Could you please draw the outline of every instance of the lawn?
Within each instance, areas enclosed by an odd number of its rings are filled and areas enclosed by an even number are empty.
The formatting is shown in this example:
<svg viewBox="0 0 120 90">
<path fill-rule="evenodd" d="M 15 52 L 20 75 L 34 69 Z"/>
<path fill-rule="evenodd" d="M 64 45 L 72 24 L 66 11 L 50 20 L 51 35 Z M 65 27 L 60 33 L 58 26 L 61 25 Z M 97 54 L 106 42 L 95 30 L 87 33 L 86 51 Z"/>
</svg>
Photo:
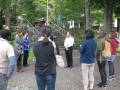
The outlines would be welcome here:
<svg viewBox="0 0 120 90">
<path fill-rule="evenodd" d="M 35 60 L 35 57 L 33 53 L 33 46 L 31 46 L 29 54 L 28 60 Z"/>
</svg>

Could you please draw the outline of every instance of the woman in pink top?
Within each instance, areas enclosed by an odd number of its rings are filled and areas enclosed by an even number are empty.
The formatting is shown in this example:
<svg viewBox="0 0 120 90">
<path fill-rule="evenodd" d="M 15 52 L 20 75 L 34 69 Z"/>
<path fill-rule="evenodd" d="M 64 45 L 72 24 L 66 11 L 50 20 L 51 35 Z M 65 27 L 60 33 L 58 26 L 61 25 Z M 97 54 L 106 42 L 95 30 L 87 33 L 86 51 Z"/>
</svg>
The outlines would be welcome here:
<svg viewBox="0 0 120 90">
<path fill-rule="evenodd" d="M 118 46 L 119 42 L 115 39 L 116 37 L 116 32 L 112 31 L 110 34 L 111 42 L 110 40 L 111 48 L 111 57 L 109 58 L 108 59 L 109 72 L 109 76 L 108 76 L 107 80 L 111 80 L 116 79 L 114 74 L 115 72 L 114 65 L 113 61 L 114 62 L 116 55 L 117 51 L 116 53 L 116 49 Z"/>
</svg>

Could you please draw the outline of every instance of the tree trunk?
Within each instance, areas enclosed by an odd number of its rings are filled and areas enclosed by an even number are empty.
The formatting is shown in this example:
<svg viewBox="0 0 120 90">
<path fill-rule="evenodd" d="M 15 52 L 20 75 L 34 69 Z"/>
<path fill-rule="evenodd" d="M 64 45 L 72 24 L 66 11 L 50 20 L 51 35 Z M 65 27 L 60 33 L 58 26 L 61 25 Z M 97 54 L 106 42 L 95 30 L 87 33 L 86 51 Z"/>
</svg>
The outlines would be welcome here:
<svg viewBox="0 0 120 90">
<path fill-rule="evenodd" d="M 112 22 L 113 10 L 114 0 L 105 0 L 105 4 L 104 8 L 105 6 L 104 11 L 104 19 L 103 30 L 107 31 L 108 34 L 111 30 L 112 32 L 112 25 L 113 27 Z"/>
<path fill-rule="evenodd" d="M 90 17 L 90 9 L 89 4 L 89 0 L 85 0 L 85 10 L 86 22 L 86 29 L 90 29 L 91 28 Z"/>
<path fill-rule="evenodd" d="M 10 26 L 10 0 L 5 0 L 5 24 L 9 26 Z"/>
</svg>

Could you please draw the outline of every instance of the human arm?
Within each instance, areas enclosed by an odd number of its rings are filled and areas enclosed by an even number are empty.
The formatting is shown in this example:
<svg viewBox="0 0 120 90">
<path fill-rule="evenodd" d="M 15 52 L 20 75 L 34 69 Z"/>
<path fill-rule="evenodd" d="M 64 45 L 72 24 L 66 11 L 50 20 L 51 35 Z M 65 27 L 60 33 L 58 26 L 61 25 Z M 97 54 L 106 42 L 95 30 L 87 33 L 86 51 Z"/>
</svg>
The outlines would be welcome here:
<svg viewBox="0 0 120 90">
<path fill-rule="evenodd" d="M 104 45 L 103 47 L 104 44 L 104 41 L 103 40 L 99 40 L 97 46 L 96 56 L 97 55 L 103 54 L 102 53 Z"/>
<path fill-rule="evenodd" d="M 74 38 L 72 37 L 71 36 L 69 46 L 73 46 L 74 42 Z"/>
<path fill-rule="evenodd" d="M 15 38 L 15 43 L 18 43 L 19 45 L 23 45 L 23 38 L 22 38 L 17 35 Z"/>
<path fill-rule="evenodd" d="M 64 46 L 66 50 L 68 50 L 67 39 L 67 37 L 64 42 Z"/>
<path fill-rule="evenodd" d="M 7 54 L 9 62 L 9 66 L 7 74 L 8 79 L 11 78 L 12 75 L 15 68 L 16 61 L 15 58 L 14 51 L 11 45 L 7 51 Z"/>
<path fill-rule="evenodd" d="M 9 66 L 7 75 L 8 79 L 10 79 L 14 71 L 15 67 L 15 56 L 10 56 L 9 58 L 8 56 L 9 62 Z"/>
<path fill-rule="evenodd" d="M 84 41 L 81 46 L 79 50 L 80 54 L 83 54 L 85 50 L 85 45 L 86 47 L 85 41 Z"/>
</svg>

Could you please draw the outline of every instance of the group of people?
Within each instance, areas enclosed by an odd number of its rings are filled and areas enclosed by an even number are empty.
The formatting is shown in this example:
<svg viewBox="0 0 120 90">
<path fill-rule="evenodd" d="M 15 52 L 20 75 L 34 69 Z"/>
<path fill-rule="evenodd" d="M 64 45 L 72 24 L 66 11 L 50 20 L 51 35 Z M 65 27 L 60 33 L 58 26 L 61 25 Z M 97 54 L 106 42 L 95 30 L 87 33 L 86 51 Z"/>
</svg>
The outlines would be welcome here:
<svg viewBox="0 0 120 90">
<path fill-rule="evenodd" d="M 27 67 L 28 65 L 27 61 L 29 53 L 30 47 L 30 40 L 28 39 L 28 35 L 27 31 L 23 31 L 22 29 L 18 29 L 17 31 L 17 35 L 15 37 L 14 46 L 15 56 L 17 60 L 17 72 L 24 72 L 24 70 L 22 66 Z M 23 66 L 22 63 L 22 54 L 23 56 Z"/>
<path fill-rule="evenodd" d="M 100 30 L 98 36 L 98 42 L 97 42 L 92 38 L 94 38 L 94 34 L 93 31 L 88 29 L 89 30 L 86 30 L 84 34 L 85 34 L 85 39 L 82 44 L 79 51 L 81 55 L 80 56 L 80 61 L 82 70 L 82 74 L 83 80 L 84 90 L 93 90 L 94 82 L 94 74 L 93 76 L 94 71 L 95 59 L 97 62 L 99 71 L 101 79 L 101 82 L 96 85 L 101 88 L 106 88 L 107 86 L 107 80 L 111 80 L 116 79 L 115 74 L 114 62 L 116 55 L 116 48 L 117 48 L 119 43 L 118 42 L 116 39 L 116 32 L 112 31 L 108 34 L 103 30 Z M 104 51 L 105 45 L 105 40 L 107 40 L 107 42 L 110 42 L 111 48 L 111 56 L 109 58 L 105 58 L 102 53 L 103 49 Z M 106 61 L 108 61 L 109 71 L 109 76 L 107 77 L 106 71 L 105 69 L 106 65 Z M 89 89 L 88 87 L 89 84 Z"/>
<path fill-rule="evenodd" d="M 30 47 L 30 42 L 28 38 L 28 34 L 27 32 L 22 30 L 23 29 L 18 29 L 17 31 L 17 35 L 15 37 L 14 49 L 13 46 L 9 43 L 11 36 L 11 31 L 10 31 L 8 26 L 7 25 L 3 25 L 3 29 L 1 30 L 0 31 L 0 45 L 1 43 L 0 52 L 0 60 L 1 58 L 0 63 L 0 90 L 7 90 L 7 87 L 8 79 L 10 79 L 12 75 L 15 68 L 16 62 L 16 58 L 17 60 L 17 72 L 24 72 L 24 68 L 23 70 L 22 66 L 27 67 L 28 65 L 27 61 L 29 53 Z M 23 56 L 23 66 L 22 63 L 22 54 Z"/>
<path fill-rule="evenodd" d="M 80 56 L 80 60 L 83 80 L 84 90 L 93 90 L 94 82 L 94 74 L 93 76 L 94 70 L 95 60 L 97 60 L 97 62 L 101 78 L 101 82 L 96 86 L 98 86 L 102 88 L 106 88 L 107 84 L 107 80 L 111 80 L 115 79 L 115 71 L 113 62 L 114 62 L 116 55 L 116 49 L 118 46 L 118 41 L 114 38 L 116 38 L 116 34 L 112 31 L 109 35 L 103 30 L 99 31 L 98 38 L 98 44 L 94 39 L 94 34 L 92 30 L 89 29 L 84 32 L 85 39 L 80 47 L 79 51 L 81 55 Z M 1 57 L 0 64 L 0 90 L 7 90 L 7 85 L 8 79 L 10 79 L 13 72 L 15 68 L 16 60 L 17 58 L 17 72 L 24 72 L 24 70 L 22 66 L 27 67 L 28 65 L 27 61 L 29 53 L 30 47 L 30 42 L 28 38 L 28 34 L 27 32 L 20 29 L 17 30 L 17 35 L 15 36 L 15 40 L 14 49 L 9 43 L 9 39 L 10 41 L 11 34 L 10 30 L 6 29 L 4 29 L 0 31 L 0 46 L 1 44 L 0 51 L 0 59 Z M 52 30 L 50 26 L 42 26 L 40 31 L 41 35 L 41 37 L 34 43 L 33 48 L 33 52 L 35 56 L 36 59 L 34 72 L 37 84 L 38 90 L 45 90 L 45 86 L 47 90 L 55 90 L 56 74 L 56 59 L 55 55 L 58 54 L 56 55 L 60 55 L 58 46 L 55 42 L 55 47 L 53 45 L 53 39 L 51 38 L 52 32 Z M 73 68 L 73 61 L 72 54 L 73 52 L 74 38 L 72 37 L 70 32 L 67 32 L 65 42 L 64 41 L 65 52 L 67 63 L 66 68 Z M 107 40 L 111 45 L 111 57 L 107 58 L 103 58 L 102 52 L 104 49 L 105 40 Z M 106 61 L 108 61 L 109 69 L 109 74 L 108 79 L 107 77 L 105 68 L 106 64 Z M 22 63 L 22 54 L 23 56 L 23 66 Z M 55 49 L 56 49 L 57 53 L 55 54 Z"/>
</svg>

